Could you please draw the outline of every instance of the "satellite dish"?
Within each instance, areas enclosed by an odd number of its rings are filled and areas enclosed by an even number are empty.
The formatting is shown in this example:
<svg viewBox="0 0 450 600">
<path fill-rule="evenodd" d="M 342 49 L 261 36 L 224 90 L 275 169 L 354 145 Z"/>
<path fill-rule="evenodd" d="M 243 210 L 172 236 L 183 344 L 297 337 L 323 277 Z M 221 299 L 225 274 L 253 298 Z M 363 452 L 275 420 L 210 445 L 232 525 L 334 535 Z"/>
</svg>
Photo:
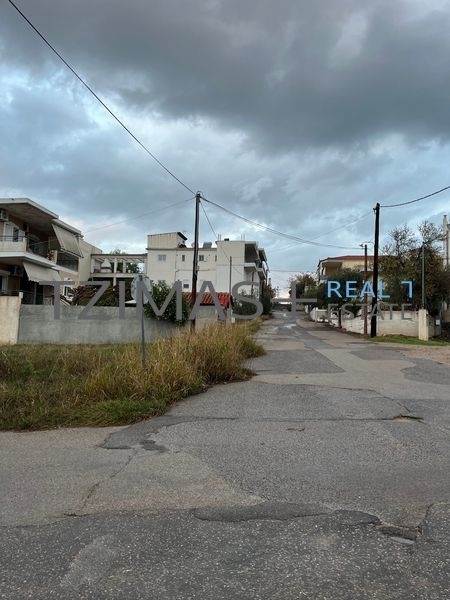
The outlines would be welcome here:
<svg viewBox="0 0 450 600">
<path fill-rule="evenodd" d="M 131 283 L 130 289 L 132 298 L 136 301 L 137 301 L 137 292 L 138 282 L 141 282 L 141 286 L 142 284 L 146 289 L 150 291 L 152 286 L 151 281 L 148 276 L 141 274 L 137 274 L 133 279 Z"/>
</svg>

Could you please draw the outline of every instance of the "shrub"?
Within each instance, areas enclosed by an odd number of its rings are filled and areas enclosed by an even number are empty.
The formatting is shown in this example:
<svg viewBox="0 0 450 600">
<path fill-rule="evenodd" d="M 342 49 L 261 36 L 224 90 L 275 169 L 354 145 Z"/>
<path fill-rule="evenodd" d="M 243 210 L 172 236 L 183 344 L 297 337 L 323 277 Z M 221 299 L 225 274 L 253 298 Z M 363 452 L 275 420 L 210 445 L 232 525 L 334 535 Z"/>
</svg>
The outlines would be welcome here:
<svg viewBox="0 0 450 600">
<path fill-rule="evenodd" d="M 168 321 L 181 325 L 187 321 L 189 316 L 190 307 L 184 294 L 182 294 L 182 316 L 181 320 L 177 320 L 176 311 L 176 296 L 174 295 L 171 299 L 167 307 L 162 316 L 157 316 L 149 303 L 145 304 L 144 309 L 146 317 Z M 157 307 L 161 308 L 170 292 L 171 288 L 164 282 L 160 282 L 152 284 L 152 295 Z"/>
</svg>

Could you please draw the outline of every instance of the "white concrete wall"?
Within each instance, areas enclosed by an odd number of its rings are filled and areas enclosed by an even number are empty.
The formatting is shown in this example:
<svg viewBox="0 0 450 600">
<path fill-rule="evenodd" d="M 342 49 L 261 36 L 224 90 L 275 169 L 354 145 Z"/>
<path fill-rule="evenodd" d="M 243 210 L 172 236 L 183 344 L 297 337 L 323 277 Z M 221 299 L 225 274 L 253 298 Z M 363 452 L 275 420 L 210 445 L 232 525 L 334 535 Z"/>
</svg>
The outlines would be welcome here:
<svg viewBox="0 0 450 600">
<path fill-rule="evenodd" d="M 417 313 L 405 312 L 405 319 L 401 320 L 401 313 L 393 312 L 391 320 L 389 311 L 383 311 L 384 319 L 378 318 L 377 323 L 377 335 L 401 335 L 411 337 L 418 337 L 418 322 Z M 353 319 L 342 319 L 342 328 L 347 331 L 362 334 L 364 330 L 364 323 L 362 317 L 357 317 Z M 370 314 L 368 317 L 368 329 L 370 332 Z"/>
<path fill-rule="evenodd" d="M 377 335 L 401 335 L 409 337 L 420 337 L 422 334 L 422 339 L 429 339 L 439 334 L 438 328 L 435 324 L 433 319 L 428 316 L 422 324 L 422 329 L 427 326 L 427 333 L 419 331 L 419 316 L 418 312 L 412 311 L 405 311 L 403 320 L 401 311 L 393 311 L 391 319 L 390 311 L 382 311 L 384 319 L 378 317 L 377 326 Z M 353 319 L 342 319 L 342 328 L 347 331 L 355 333 L 363 334 L 364 328 L 362 318 L 359 316 Z M 332 324 L 337 327 L 337 317 L 332 319 Z M 370 314 L 368 317 L 368 328 L 370 331 Z"/>
<path fill-rule="evenodd" d="M 18 296 L 0 296 L 0 345 L 5 344 L 16 344 L 18 337 L 20 308 L 21 304 L 21 298 Z"/>
<path fill-rule="evenodd" d="M 319 309 L 315 307 L 310 311 L 309 316 L 312 321 L 321 322 L 323 322 L 328 316 L 328 311 L 325 309 Z"/>
</svg>

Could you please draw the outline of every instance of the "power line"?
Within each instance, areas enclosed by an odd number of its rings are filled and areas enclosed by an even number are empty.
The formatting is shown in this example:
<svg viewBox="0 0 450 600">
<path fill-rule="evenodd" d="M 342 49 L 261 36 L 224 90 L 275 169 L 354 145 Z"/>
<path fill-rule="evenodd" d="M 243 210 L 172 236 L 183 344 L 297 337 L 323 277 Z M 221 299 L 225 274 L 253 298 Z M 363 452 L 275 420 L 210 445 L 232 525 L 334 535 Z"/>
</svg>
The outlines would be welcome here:
<svg viewBox="0 0 450 600">
<path fill-rule="evenodd" d="M 190 199 L 184 200 L 149 211 L 117 222 L 113 223 L 106 224 L 102 226 L 84 231 L 84 234 L 104 229 L 118 225 L 139 218 L 141 218 L 149 214 L 160 212 L 164 211 L 179 205 L 186 203 L 192 199 L 192 196 Z M 32 243 L 29 244 L 30 248 L 35 248 L 35 247 L 48 244 L 51 241 L 57 241 L 57 236 L 52 236 L 45 241 Z"/>
<path fill-rule="evenodd" d="M 201 206 L 204 213 L 206 219 L 208 223 L 210 228 L 211 228 L 212 232 L 215 237 L 215 238 L 217 242 L 218 236 L 211 222 L 204 206 L 202 202 L 201 205 Z"/>
<path fill-rule="evenodd" d="M 271 227 L 264 225 L 252 220 L 245 217 L 226 208 L 221 205 L 206 198 L 202 196 L 202 199 L 227 213 L 248 223 L 254 226 L 264 230 L 268 231 L 273 234 L 281 236 L 285 238 L 297 241 L 301 243 L 308 244 L 315 246 L 322 247 L 330 247 L 344 249 L 356 249 L 356 246 L 348 247 L 350 246 L 344 246 L 328 244 L 322 244 L 318 242 L 314 242 L 313 240 L 307 240 L 295 235 L 282 232 Z"/>
<path fill-rule="evenodd" d="M 450 189 L 450 186 L 447 186 L 443 188 L 431 193 L 421 197 L 406 202 L 395 204 L 385 205 L 381 204 L 380 207 L 383 208 L 389 208 L 402 206 L 411 204 L 436 195 L 442 193 L 442 192 Z"/>
<path fill-rule="evenodd" d="M 367 218 L 372 215 L 372 210 L 371 212 L 360 217 L 352 221 L 341 226 L 316 236 L 312 240 L 314 241 L 324 236 L 339 230 L 344 229 L 362 220 Z M 271 253 L 279 252 L 284 251 L 302 244 L 305 242 L 296 242 L 282 248 L 271 250 Z"/>
<path fill-rule="evenodd" d="M 201 206 L 207 221 L 217 241 L 218 235 L 215 230 L 211 222 L 204 206 L 202 202 L 201 201 Z M 223 249 L 222 245 L 221 244 L 218 248 L 225 256 L 230 261 L 230 257 L 227 252 Z M 235 272 L 236 272 L 241 278 L 242 274 L 235 266 L 231 265 Z"/>
<path fill-rule="evenodd" d="M 192 200 L 192 196 L 191 198 L 174 203 L 143 213 L 128 218 L 117 222 L 107 224 L 102 226 L 87 230 L 83 233 L 89 233 L 122 224 L 148 215 L 166 210 L 180 205 Z"/>
<path fill-rule="evenodd" d="M 29 26 L 41 39 L 72 73 L 91 94 L 116 121 L 138 144 L 162 169 L 187 190 L 193 194 L 196 193 L 179 178 L 167 167 L 150 150 L 109 107 L 97 94 L 92 88 L 77 72 L 51 43 L 47 39 L 12 0 L 7 0 L 11 5 L 26 22 Z"/>
<path fill-rule="evenodd" d="M 270 270 L 271 272 L 280 273 L 291 273 L 308 272 L 312 272 L 316 269 L 313 268 L 309 269 L 302 268 L 292 269 L 275 269 L 271 268 Z"/>
</svg>

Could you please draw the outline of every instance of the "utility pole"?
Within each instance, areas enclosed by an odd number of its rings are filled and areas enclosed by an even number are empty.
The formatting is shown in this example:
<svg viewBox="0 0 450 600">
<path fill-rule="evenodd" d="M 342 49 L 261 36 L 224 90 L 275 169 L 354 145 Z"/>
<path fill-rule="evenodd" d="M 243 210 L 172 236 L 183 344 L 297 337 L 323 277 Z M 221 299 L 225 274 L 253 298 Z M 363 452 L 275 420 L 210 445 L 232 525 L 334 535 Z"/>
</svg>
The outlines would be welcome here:
<svg viewBox="0 0 450 600">
<path fill-rule="evenodd" d="M 380 205 L 378 202 L 374 208 L 375 216 L 375 227 L 374 250 L 373 280 L 373 288 L 372 309 L 371 324 L 370 337 L 376 337 L 377 333 L 377 320 L 378 286 L 378 281 L 379 267 L 378 263 L 379 249 L 379 231 L 380 209 Z"/>
<path fill-rule="evenodd" d="M 361 245 L 364 249 L 364 283 L 366 283 L 368 275 L 368 254 L 367 243 Z M 367 293 L 365 293 L 364 298 L 363 314 L 364 322 L 364 334 L 366 337 L 368 332 L 367 315 Z"/>
<path fill-rule="evenodd" d="M 422 300 L 421 304 L 423 309 L 426 308 L 425 303 L 426 305 L 425 298 L 425 244 L 423 241 L 422 246 Z"/>
<path fill-rule="evenodd" d="M 193 269 L 192 276 L 192 290 L 191 292 L 192 304 L 194 307 L 197 297 L 197 290 L 198 268 L 199 239 L 199 218 L 201 197 L 201 193 L 199 191 L 196 193 L 195 200 L 196 204 L 195 209 L 195 219 L 194 242 Z M 191 330 L 195 330 L 195 318 L 191 322 Z"/>
<path fill-rule="evenodd" d="M 232 283 L 232 256 L 230 256 L 229 259 L 229 300 L 228 311 L 231 322 L 231 310 L 232 312 L 231 303 Z"/>
<path fill-rule="evenodd" d="M 141 306 L 141 337 L 141 351 L 142 367 L 145 368 L 146 358 L 145 332 L 144 308 L 144 292 L 143 275 L 139 273 L 139 280 L 141 285 L 140 290 L 141 294 L 137 301 L 142 303 Z"/>
</svg>

